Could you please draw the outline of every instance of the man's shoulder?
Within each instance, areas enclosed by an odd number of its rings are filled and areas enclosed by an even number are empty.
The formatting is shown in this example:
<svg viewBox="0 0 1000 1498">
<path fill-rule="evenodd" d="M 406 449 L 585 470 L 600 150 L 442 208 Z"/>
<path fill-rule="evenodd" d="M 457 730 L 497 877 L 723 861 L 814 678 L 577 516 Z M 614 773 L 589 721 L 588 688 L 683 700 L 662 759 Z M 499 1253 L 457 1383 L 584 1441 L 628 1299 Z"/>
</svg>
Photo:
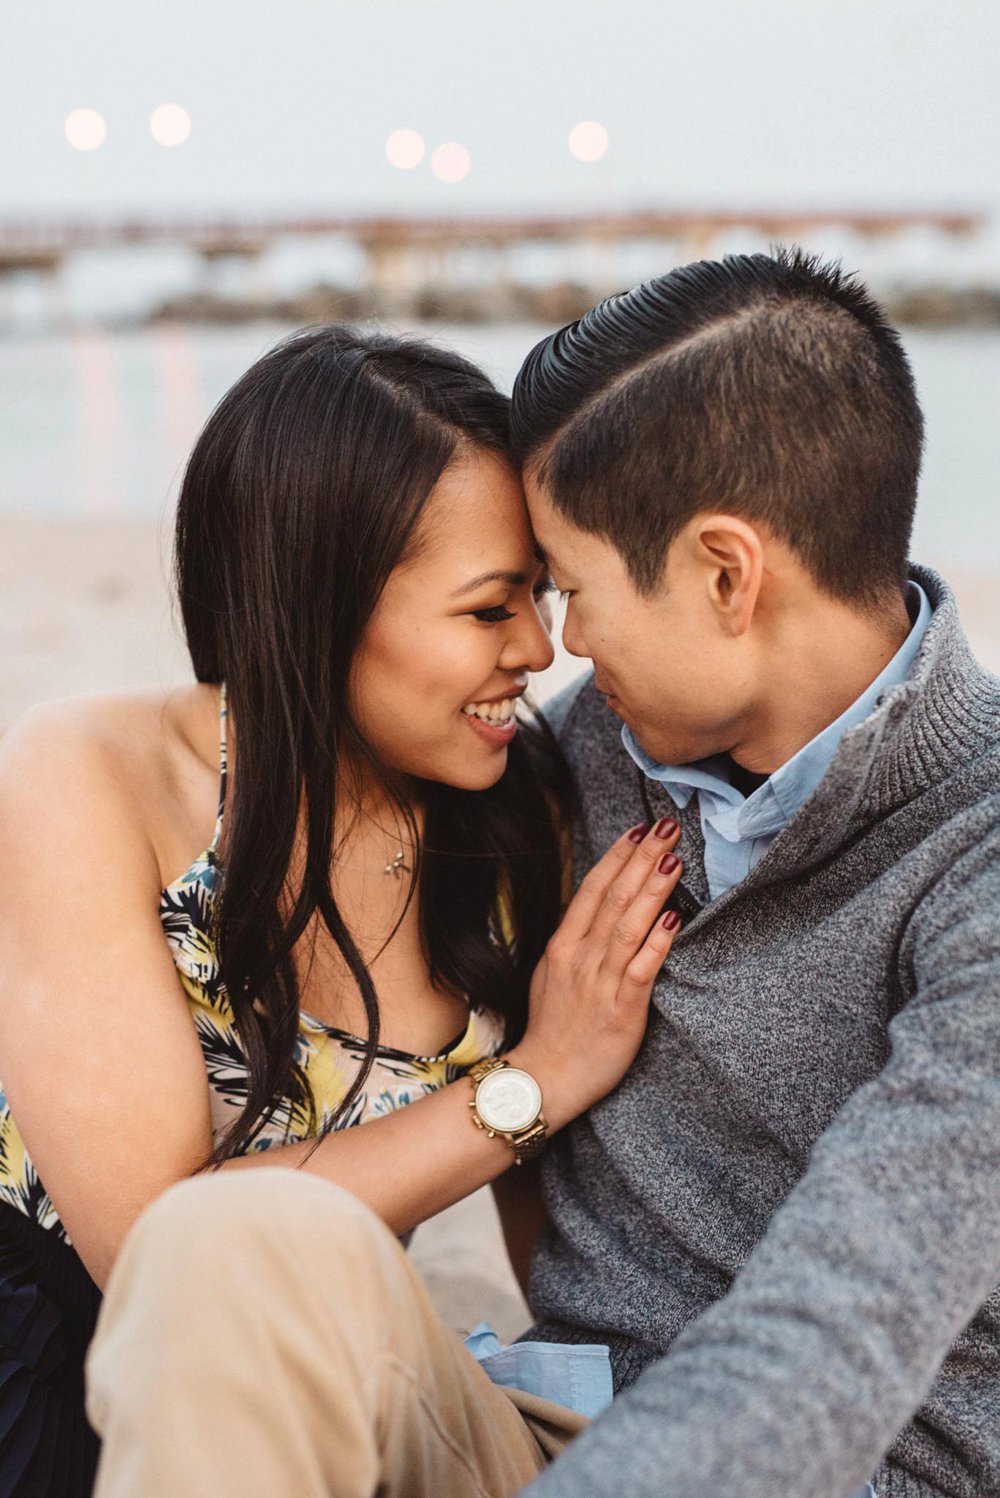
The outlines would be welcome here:
<svg viewBox="0 0 1000 1498">
<path fill-rule="evenodd" d="M 620 723 L 608 709 L 602 696 L 595 687 L 593 672 L 588 670 L 543 704 L 542 709 L 546 721 L 559 740 L 563 751 L 575 768 L 580 755 L 595 752 L 617 756 L 624 752 L 621 742 Z"/>
<path fill-rule="evenodd" d="M 574 711 L 580 698 L 584 695 L 588 688 L 593 691 L 594 674 L 592 670 L 582 672 L 556 693 L 540 704 L 540 711 L 554 734 L 561 739 L 568 720 Z"/>
<path fill-rule="evenodd" d="M 643 819 L 645 809 L 639 790 L 639 773 L 623 746 L 620 720 L 608 709 L 604 696 L 595 688 L 592 673 L 585 674 L 545 705 L 544 715 L 556 733 L 578 789 L 583 814 L 577 830 L 582 840 L 575 849 L 580 871 L 622 831 Z"/>
<path fill-rule="evenodd" d="M 936 878 L 921 908 L 922 913 L 927 903 L 939 906 L 952 920 L 960 906 L 967 904 L 985 909 L 991 925 L 996 926 L 995 912 L 1000 901 L 1000 788 L 995 777 L 992 784 L 972 782 L 972 792 L 928 837 L 936 865 Z M 1000 773 L 1000 756 L 993 755 L 993 775 Z"/>
</svg>

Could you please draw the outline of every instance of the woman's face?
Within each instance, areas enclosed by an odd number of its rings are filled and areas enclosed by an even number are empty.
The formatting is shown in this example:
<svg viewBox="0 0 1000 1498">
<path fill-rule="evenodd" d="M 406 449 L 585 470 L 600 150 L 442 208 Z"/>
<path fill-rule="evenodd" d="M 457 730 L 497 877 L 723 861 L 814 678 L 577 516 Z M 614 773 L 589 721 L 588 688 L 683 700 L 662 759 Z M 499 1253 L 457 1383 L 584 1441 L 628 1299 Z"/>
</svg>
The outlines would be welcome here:
<svg viewBox="0 0 1000 1498">
<path fill-rule="evenodd" d="M 356 655 L 351 676 L 352 711 L 359 728 L 383 762 L 408 775 L 470 789 L 487 789 L 504 773 L 508 747 L 517 731 L 513 705 L 526 688 L 528 673 L 545 669 L 553 661 L 547 573 L 537 554 L 519 479 L 509 464 L 488 450 L 467 447 L 453 458 L 433 490 L 420 519 L 414 556 L 391 573 Z"/>
</svg>

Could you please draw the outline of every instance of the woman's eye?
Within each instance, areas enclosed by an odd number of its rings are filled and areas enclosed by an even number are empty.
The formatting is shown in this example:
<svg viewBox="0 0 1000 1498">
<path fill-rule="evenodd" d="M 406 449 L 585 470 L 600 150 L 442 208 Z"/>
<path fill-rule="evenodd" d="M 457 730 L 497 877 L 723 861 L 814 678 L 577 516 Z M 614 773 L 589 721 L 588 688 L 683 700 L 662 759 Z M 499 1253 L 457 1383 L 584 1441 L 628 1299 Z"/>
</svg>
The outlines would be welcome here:
<svg viewBox="0 0 1000 1498">
<path fill-rule="evenodd" d="M 491 623 L 501 623 L 513 618 L 514 614 L 501 605 L 490 608 L 473 611 L 473 617 L 482 622 Z"/>
</svg>

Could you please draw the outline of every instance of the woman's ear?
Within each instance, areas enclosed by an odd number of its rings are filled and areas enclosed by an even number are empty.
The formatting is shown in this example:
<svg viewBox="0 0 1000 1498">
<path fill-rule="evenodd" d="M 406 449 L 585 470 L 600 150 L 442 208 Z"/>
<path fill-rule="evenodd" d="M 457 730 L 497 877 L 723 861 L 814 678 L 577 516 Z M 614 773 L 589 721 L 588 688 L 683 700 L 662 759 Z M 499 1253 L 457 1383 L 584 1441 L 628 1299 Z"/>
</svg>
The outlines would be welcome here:
<svg viewBox="0 0 1000 1498">
<path fill-rule="evenodd" d="M 753 617 L 763 579 L 764 561 L 762 539 L 754 526 L 738 517 L 725 514 L 716 514 L 698 519 L 694 538 L 698 560 L 702 568 L 709 602 L 725 632 L 734 637 L 745 634 Z"/>
</svg>

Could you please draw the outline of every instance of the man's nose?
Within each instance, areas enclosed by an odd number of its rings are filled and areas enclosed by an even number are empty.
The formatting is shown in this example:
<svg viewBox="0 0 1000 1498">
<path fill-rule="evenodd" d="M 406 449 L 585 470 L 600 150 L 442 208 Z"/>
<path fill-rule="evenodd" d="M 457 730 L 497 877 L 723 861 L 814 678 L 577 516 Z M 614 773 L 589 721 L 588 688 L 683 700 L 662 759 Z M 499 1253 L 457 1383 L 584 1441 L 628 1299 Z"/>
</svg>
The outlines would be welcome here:
<svg viewBox="0 0 1000 1498">
<path fill-rule="evenodd" d="M 563 625 L 562 636 L 563 645 L 568 652 L 575 656 L 590 659 L 590 654 L 582 635 L 576 625 L 572 607 L 568 606 Z"/>
</svg>

